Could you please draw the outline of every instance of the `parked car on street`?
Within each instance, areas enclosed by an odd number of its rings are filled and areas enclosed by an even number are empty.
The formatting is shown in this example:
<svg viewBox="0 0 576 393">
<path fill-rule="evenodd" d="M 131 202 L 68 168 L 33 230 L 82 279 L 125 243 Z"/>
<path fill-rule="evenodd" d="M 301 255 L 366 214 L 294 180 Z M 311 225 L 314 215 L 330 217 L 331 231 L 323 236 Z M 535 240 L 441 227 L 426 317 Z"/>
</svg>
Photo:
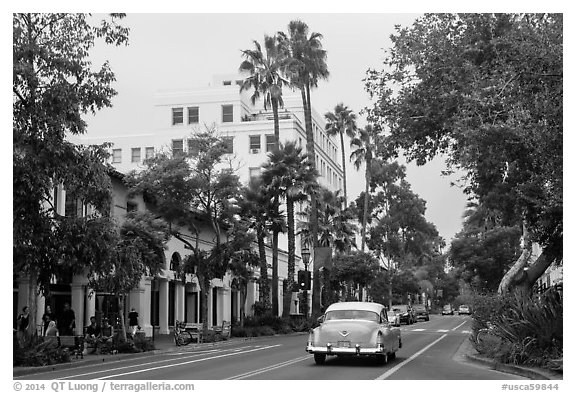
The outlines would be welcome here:
<svg viewBox="0 0 576 393">
<path fill-rule="evenodd" d="M 469 306 L 467 305 L 460 305 L 458 310 L 458 314 L 461 315 L 465 314 L 469 315 L 471 314 L 471 310 Z"/>
<path fill-rule="evenodd" d="M 387 311 L 388 321 L 394 326 L 399 326 L 401 325 L 400 318 L 400 314 L 395 312 L 396 311 L 389 310 L 391 311 Z"/>
<path fill-rule="evenodd" d="M 402 345 L 400 329 L 392 326 L 389 322 L 386 307 L 378 303 L 364 302 L 343 302 L 333 304 L 328 307 L 324 315 L 319 318 L 320 326 L 311 331 L 307 340 L 306 351 L 314 356 L 315 363 L 319 365 L 324 363 L 327 356 L 370 356 L 375 357 L 382 363 L 387 363 L 389 359 L 395 358 L 396 352 Z"/>
<path fill-rule="evenodd" d="M 444 304 L 442 311 L 442 315 L 454 315 L 454 311 L 451 305 L 449 304 L 445 305 Z"/>
<path fill-rule="evenodd" d="M 391 310 L 399 314 L 400 314 L 400 322 L 403 323 L 409 324 L 413 324 L 416 320 L 414 313 L 410 305 L 393 305 Z"/>
<path fill-rule="evenodd" d="M 428 322 L 430 318 L 428 309 L 425 305 L 421 304 L 415 304 L 417 305 L 413 305 L 413 309 L 416 319 L 417 319 L 421 318 Z"/>
</svg>

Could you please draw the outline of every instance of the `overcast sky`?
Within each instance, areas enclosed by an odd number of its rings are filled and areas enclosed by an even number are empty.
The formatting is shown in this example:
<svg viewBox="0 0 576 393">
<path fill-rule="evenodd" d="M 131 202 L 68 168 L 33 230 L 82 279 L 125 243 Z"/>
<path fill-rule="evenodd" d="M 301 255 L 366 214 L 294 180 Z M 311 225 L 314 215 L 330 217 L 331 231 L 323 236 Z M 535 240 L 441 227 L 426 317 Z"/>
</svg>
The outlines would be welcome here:
<svg viewBox="0 0 576 393">
<path fill-rule="evenodd" d="M 157 90 L 203 86 L 210 84 L 213 74 L 226 74 L 236 72 L 241 61 L 241 49 L 253 49 L 253 40 L 262 41 L 265 34 L 271 35 L 286 28 L 290 20 L 300 19 L 307 23 L 311 30 L 323 34 L 323 45 L 326 50 L 330 77 L 312 92 L 312 105 L 321 114 L 331 110 L 341 101 L 357 113 L 371 103 L 362 82 L 368 68 L 380 69 L 385 49 L 390 47 L 390 37 L 396 25 L 409 26 L 419 14 L 176 14 L 154 13 L 150 14 L 128 14 L 123 23 L 130 27 L 130 43 L 128 47 L 114 47 L 99 45 L 94 52 L 93 59 L 94 65 L 108 59 L 117 78 L 115 86 L 119 94 L 113 100 L 114 107 L 103 110 L 94 118 L 89 120 L 88 136 L 150 132 L 148 115 L 153 104 L 153 96 Z M 416 193 L 427 202 L 426 218 L 436 225 L 441 234 L 448 242 L 461 227 L 461 217 L 466 200 L 460 189 L 450 186 L 450 179 L 440 176 L 444 165 L 442 159 L 423 167 L 408 165 L 408 179 Z M 357 173 L 351 164 L 348 164 L 349 198 L 355 198 L 364 188 L 363 173 Z M 360 118 L 360 125 L 366 124 Z"/>
</svg>

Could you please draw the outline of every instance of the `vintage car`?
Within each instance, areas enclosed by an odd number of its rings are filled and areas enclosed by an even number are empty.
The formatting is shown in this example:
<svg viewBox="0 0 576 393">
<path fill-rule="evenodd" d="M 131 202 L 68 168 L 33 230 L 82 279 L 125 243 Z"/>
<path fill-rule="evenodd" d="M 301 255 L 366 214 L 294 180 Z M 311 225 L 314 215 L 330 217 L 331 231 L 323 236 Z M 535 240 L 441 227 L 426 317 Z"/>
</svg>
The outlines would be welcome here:
<svg viewBox="0 0 576 393">
<path fill-rule="evenodd" d="M 465 314 L 469 315 L 471 314 L 471 310 L 469 306 L 467 305 L 460 305 L 458 310 L 458 314 L 460 315 L 464 315 Z"/>
<path fill-rule="evenodd" d="M 445 305 L 444 304 L 442 311 L 442 315 L 454 315 L 454 311 L 451 305 L 449 304 Z"/>
<path fill-rule="evenodd" d="M 315 362 L 320 365 L 324 363 L 327 356 L 375 356 L 383 365 L 395 357 L 395 353 L 402 345 L 400 329 L 392 326 L 389 322 L 385 306 L 377 303 L 367 302 L 342 302 L 330 305 L 323 316 L 319 318 L 320 326 L 310 331 L 306 348 L 307 352 L 314 355 Z"/>
</svg>

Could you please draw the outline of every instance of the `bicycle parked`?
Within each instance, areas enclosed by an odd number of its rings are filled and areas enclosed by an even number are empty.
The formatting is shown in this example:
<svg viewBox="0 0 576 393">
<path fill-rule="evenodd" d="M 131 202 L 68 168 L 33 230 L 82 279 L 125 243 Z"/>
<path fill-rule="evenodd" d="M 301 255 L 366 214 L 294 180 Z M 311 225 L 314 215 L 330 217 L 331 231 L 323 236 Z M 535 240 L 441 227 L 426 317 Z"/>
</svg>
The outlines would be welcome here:
<svg viewBox="0 0 576 393">
<path fill-rule="evenodd" d="M 184 322 L 176 321 L 174 329 L 174 338 L 176 346 L 182 346 L 187 345 L 194 341 L 194 339 L 192 335 L 189 331 L 185 330 L 186 323 Z"/>
</svg>

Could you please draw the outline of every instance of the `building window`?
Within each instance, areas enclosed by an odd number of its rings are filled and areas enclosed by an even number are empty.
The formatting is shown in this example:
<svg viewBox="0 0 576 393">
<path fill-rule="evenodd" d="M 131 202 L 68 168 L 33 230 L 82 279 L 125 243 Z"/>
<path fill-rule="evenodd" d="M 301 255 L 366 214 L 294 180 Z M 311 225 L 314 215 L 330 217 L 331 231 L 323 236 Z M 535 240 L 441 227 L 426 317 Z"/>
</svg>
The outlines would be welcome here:
<svg viewBox="0 0 576 393">
<path fill-rule="evenodd" d="M 177 140 L 172 140 L 172 153 L 174 157 L 183 154 L 183 140 L 181 139 Z"/>
<path fill-rule="evenodd" d="M 231 85 L 231 81 L 229 80 L 225 81 L 223 81 L 223 85 L 225 86 L 229 86 Z"/>
<path fill-rule="evenodd" d="M 132 148 L 131 153 L 131 161 L 132 163 L 136 162 L 140 162 L 141 158 L 141 148 Z"/>
<path fill-rule="evenodd" d="M 174 125 L 183 124 L 183 108 L 181 107 L 179 108 L 172 108 L 172 125 Z"/>
<path fill-rule="evenodd" d="M 154 156 L 154 147 L 146 147 L 145 154 L 145 158 L 148 159 L 153 158 Z"/>
<path fill-rule="evenodd" d="M 260 153 L 261 144 L 261 140 L 260 135 L 251 135 L 253 136 L 249 136 L 250 146 L 249 145 L 249 150 L 251 154 L 256 154 Z"/>
<path fill-rule="evenodd" d="M 77 199 L 70 198 L 69 199 L 68 194 L 65 199 L 65 211 L 64 215 L 67 217 L 77 218 L 78 217 L 82 217 L 82 204 L 78 202 L 80 201 Z"/>
<path fill-rule="evenodd" d="M 120 149 L 113 149 L 113 163 L 121 163 L 121 156 L 122 150 Z"/>
<path fill-rule="evenodd" d="M 241 80 L 236 80 L 235 83 L 236 81 L 236 85 L 241 86 L 243 85 L 243 81 Z"/>
<path fill-rule="evenodd" d="M 195 106 L 197 107 L 188 107 L 188 124 L 195 124 L 199 123 L 199 107 Z"/>
<path fill-rule="evenodd" d="M 126 209 L 128 213 L 133 211 L 137 211 L 138 209 L 137 203 L 129 201 L 128 200 Z"/>
<path fill-rule="evenodd" d="M 198 146 L 194 143 L 196 141 L 193 139 L 188 139 L 187 146 L 188 144 L 188 154 L 194 157 L 198 156 L 199 152 Z"/>
<path fill-rule="evenodd" d="M 223 123 L 228 122 L 233 122 L 233 105 L 223 105 L 222 108 L 222 121 Z"/>
<path fill-rule="evenodd" d="M 233 152 L 233 142 L 234 138 L 232 137 L 223 137 L 222 140 L 225 146 L 225 153 L 228 154 L 232 154 Z"/>
<path fill-rule="evenodd" d="M 274 150 L 275 144 L 275 135 L 266 135 L 266 152 L 271 152 Z"/>
</svg>

